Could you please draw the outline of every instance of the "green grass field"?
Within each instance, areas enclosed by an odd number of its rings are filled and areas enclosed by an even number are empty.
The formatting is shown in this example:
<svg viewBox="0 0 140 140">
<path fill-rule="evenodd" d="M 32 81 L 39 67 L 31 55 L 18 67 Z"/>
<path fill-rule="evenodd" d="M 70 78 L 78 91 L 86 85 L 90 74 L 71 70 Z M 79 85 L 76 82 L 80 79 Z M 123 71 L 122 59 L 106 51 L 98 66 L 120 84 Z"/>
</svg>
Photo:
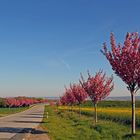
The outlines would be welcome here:
<svg viewBox="0 0 140 140">
<path fill-rule="evenodd" d="M 131 101 L 102 101 L 98 103 L 98 107 L 117 107 L 118 109 L 118 107 L 122 108 L 127 107 L 131 107 Z M 91 101 L 87 101 L 80 106 L 82 107 L 93 107 L 93 103 Z M 138 100 L 136 100 L 136 107 L 140 108 L 140 101 Z"/>
<path fill-rule="evenodd" d="M 42 125 L 42 126 L 48 133 L 51 139 L 52 140 L 139 140 L 140 138 L 140 128 L 137 128 L 137 135 L 132 137 L 130 134 L 131 134 L 131 128 L 129 124 L 128 125 L 124 125 L 119 122 L 115 122 L 112 120 L 99 119 L 99 122 L 96 124 L 94 123 L 93 114 L 88 114 L 88 115 L 83 113 L 80 119 L 79 120 L 79 116 L 77 112 L 71 112 L 67 110 L 61 110 L 57 111 L 56 108 L 46 106 L 44 115 L 44 119 Z M 48 120 L 46 117 L 48 111 L 49 116 Z"/>
<path fill-rule="evenodd" d="M 25 110 L 29 108 L 30 107 L 22 107 L 18 108 L 0 108 L 0 117 L 12 114 L 20 112 Z"/>
</svg>

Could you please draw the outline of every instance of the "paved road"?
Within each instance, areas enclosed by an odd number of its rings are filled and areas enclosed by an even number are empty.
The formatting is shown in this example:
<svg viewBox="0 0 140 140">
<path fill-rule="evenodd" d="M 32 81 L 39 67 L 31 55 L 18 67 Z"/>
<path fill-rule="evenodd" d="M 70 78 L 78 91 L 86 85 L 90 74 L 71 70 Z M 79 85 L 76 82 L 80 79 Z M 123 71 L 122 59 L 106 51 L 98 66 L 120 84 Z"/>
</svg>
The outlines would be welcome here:
<svg viewBox="0 0 140 140">
<path fill-rule="evenodd" d="M 38 105 L 36 106 L 35 106 L 30 109 L 23 112 L 17 113 L 18 114 L 8 115 L 10 116 L 0 118 L 0 140 L 23 140 L 26 134 L 27 136 L 29 132 L 32 132 L 36 134 L 46 133 L 42 131 L 37 131 L 35 128 L 39 125 L 42 120 L 44 111 L 44 105 Z"/>
</svg>

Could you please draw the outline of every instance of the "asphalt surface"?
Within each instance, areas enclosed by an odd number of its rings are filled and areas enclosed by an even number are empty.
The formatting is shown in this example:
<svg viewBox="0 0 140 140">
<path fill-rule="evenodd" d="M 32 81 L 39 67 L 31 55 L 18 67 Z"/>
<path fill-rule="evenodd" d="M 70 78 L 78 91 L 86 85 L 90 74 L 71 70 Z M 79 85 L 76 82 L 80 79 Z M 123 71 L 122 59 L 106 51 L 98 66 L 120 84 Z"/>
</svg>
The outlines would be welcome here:
<svg viewBox="0 0 140 140">
<path fill-rule="evenodd" d="M 11 115 L 5 117 L 1 117 L 0 120 L 0 140 L 24 140 L 24 138 L 28 136 L 31 133 L 37 134 L 41 134 L 45 133 L 45 132 L 37 130 L 36 129 L 41 122 L 42 122 L 44 111 L 44 105 L 37 105 L 25 111 Z"/>
</svg>

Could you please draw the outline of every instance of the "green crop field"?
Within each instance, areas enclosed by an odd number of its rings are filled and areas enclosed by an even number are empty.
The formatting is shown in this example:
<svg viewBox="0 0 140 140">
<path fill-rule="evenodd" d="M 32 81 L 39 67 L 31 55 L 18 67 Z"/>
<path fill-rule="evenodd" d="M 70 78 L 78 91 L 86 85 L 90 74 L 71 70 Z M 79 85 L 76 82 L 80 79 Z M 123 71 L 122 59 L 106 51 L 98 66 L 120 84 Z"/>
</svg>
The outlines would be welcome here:
<svg viewBox="0 0 140 140">
<path fill-rule="evenodd" d="M 98 106 L 101 107 L 118 107 L 116 108 L 121 107 L 119 108 L 130 107 L 131 109 L 131 101 L 102 101 L 98 103 Z M 80 106 L 85 107 L 93 107 L 93 103 L 91 101 L 87 101 L 85 102 Z M 136 107 L 139 107 L 140 109 L 140 101 L 138 100 L 136 100 Z"/>
<path fill-rule="evenodd" d="M 25 110 L 29 108 L 30 107 L 19 107 L 17 108 L 0 108 L 0 117 L 5 116 L 11 114 L 17 113 Z"/>
</svg>

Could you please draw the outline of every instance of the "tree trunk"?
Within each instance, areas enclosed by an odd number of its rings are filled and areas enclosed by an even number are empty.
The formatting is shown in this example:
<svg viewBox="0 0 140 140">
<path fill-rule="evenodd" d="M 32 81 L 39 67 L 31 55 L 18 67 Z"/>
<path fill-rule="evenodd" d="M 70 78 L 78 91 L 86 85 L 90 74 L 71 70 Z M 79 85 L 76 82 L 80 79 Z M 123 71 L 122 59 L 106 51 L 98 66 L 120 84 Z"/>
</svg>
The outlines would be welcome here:
<svg viewBox="0 0 140 140">
<path fill-rule="evenodd" d="M 97 103 L 94 104 L 95 114 L 95 123 L 97 123 Z"/>
<path fill-rule="evenodd" d="M 81 104 L 79 104 L 79 117 L 81 117 Z"/>
<path fill-rule="evenodd" d="M 131 92 L 131 96 L 132 108 L 132 135 L 136 134 L 135 133 L 135 96 L 134 92 Z"/>
<path fill-rule="evenodd" d="M 58 104 L 57 106 L 57 113 L 58 111 Z"/>
<path fill-rule="evenodd" d="M 71 115 L 73 112 L 73 106 L 71 104 Z"/>
</svg>

